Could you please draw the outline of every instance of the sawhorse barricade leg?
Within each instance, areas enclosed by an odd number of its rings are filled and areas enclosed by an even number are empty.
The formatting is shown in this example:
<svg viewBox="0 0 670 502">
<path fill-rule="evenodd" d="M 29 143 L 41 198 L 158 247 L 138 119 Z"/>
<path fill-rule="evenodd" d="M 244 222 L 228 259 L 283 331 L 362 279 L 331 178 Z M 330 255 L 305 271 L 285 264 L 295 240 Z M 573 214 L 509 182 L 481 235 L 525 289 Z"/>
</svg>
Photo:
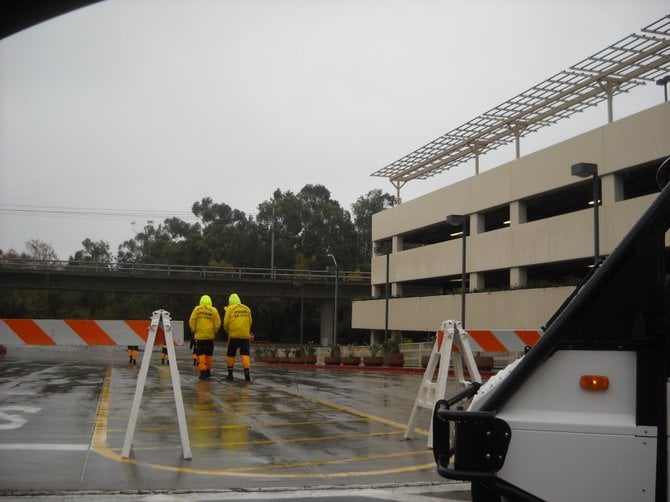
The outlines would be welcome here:
<svg viewBox="0 0 670 502">
<path fill-rule="evenodd" d="M 443 322 L 438 332 L 411 414 L 409 419 L 404 437 L 409 440 L 413 435 L 415 429 L 418 410 L 422 408 L 433 410 L 436 402 L 447 397 L 447 387 L 450 364 L 453 356 L 454 375 L 461 386 L 466 386 L 470 383 L 465 379 L 463 362 L 465 362 L 471 380 L 481 383 L 481 377 L 477 368 L 468 339 L 468 334 L 461 326 L 461 322 L 449 320 Z M 432 448 L 432 418 L 429 429 L 428 448 Z M 438 363 L 439 367 L 437 379 L 433 380 Z M 455 346 L 459 352 L 453 352 Z"/>
<path fill-rule="evenodd" d="M 167 347 L 170 371 L 182 445 L 184 459 L 191 459 L 192 457 L 181 388 L 180 379 L 178 371 L 169 313 L 164 310 L 158 310 L 153 313 L 144 353 L 137 382 L 126 433 L 122 450 L 122 457 L 129 458 L 133 438 L 150 363 L 151 356 L 159 327 L 163 330 Z"/>
</svg>

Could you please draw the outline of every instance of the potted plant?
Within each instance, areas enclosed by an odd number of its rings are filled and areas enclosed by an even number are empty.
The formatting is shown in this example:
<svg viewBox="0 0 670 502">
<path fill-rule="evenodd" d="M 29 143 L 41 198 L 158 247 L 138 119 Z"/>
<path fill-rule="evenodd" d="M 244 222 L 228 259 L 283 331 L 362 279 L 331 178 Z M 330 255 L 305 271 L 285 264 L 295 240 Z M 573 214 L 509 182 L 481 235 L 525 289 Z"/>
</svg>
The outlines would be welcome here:
<svg viewBox="0 0 670 502">
<path fill-rule="evenodd" d="M 356 366 L 360 365 L 361 359 L 360 357 L 355 355 L 356 346 L 352 343 L 347 344 L 347 356 L 341 357 L 341 364 L 349 366 Z"/>
<path fill-rule="evenodd" d="M 256 362 L 267 362 L 266 359 L 267 347 L 261 346 L 257 347 L 256 346 L 254 352 L 255 358 Z"/>
<path fill-rule="evenodd" d="M 268 350 L 267 351 L 266 362 L 271 363 L 278 363 L 277 351 L 277 347 L 271 346 L 266 349 Z"/>
<path fill-rule="evenodd" d="M 340 360 L 340 350 L 339 345 L 329 345 L 329 356 L 324 356 L 324 363 L 327 365 L 339 365 L 341 361 Z"/>
<path fill-rule="evenodd" d="M 313 342 L 311 341 L 307 343 L 306 349 L 306 353 L 304 356 L 304 360 L 305 364 L 316 364 L 317 360 L 316 351 L 316 349 Z"/>
<path fill-rule="evenodd" d="M 279 357 L 279 362 L 282 363 L 287 363 L 291 362 L 290 359 L 291 354 L 292 350 L 291 348 L 287 346 L 282 349 L 284 355 L 283 357 Z"/>
<path fill-rule="evenodd" d="M 399 367 L 404 366 L 404 354 L 400 350 L 401 337 L 397 333 L 392 335 L 388 342 L 388 360 L 387 362 L 388 366 Z"/>
<path fill-rule="evenodd" d="M 363 365 L 368 366 L 383 366 L 384 358 L 380 354 L 382 350 L 382 345 L 377 343 L 373 343 L 369 345 L 370 356 L 364 356 L 362 359 Z"/>
<path fill-rule="evenodd" d="M 292 355 L 291 359 L 291 363 L 301 364 L 304 363 L 304 349 L 301 347 L 296 347 L 292 349 L 291 355 Z"/>
</svg>

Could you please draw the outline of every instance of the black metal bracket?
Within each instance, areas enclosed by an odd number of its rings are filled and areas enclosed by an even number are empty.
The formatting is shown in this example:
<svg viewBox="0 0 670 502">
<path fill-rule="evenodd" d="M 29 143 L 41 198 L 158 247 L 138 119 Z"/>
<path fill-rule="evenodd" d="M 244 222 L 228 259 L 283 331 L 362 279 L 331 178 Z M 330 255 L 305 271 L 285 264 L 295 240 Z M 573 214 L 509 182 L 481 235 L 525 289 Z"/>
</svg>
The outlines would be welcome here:
<svg viewBox="0 0 670 502">
<path fill-rule="evenodd" d="M 450 400 L 441 400 L 436 403 L 433 415 L 433 452 L 439 474 L 447 479 L 466 480 L 492 480 L 503 465 L 511 438 L 511 429 L 505 421 L 496 417 L 492 412 L 450 410 Z M 449 466 L 452 454 L 454 458 L 453 468 Z M 453 441 L 451 435 L 452 426 L 454 430 Z"/>
</svg>

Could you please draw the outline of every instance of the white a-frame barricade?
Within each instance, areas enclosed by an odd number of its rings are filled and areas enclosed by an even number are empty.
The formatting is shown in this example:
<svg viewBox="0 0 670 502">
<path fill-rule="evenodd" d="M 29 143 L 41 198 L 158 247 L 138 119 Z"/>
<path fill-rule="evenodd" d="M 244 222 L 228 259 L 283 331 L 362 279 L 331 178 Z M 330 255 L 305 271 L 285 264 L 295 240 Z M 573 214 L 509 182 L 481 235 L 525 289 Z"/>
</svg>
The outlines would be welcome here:
<svg viewBox="0 0 670 502">
<path fill-rule="evenodd" d="M 409 440 L 414 434 L 418 410 L 422 408 L 433 410 L 436 402 L 441 399 L 447 398 L 447 385 L 450 365 L 453 359 L 454 376 L 463 388 L 471 383 L 465 379 L 463 362 L 465 362 L 471 380 L 481 383 L 481 377 L 476 365 L 468 339 L 469 335 L 462 327 L 460 321 L 447 320 L 443 322 L 437 334 L 425 372 L 409 419 L 404 437 Z M 432 448 L 432 419 L 431 417 L 428 441 L 428 448 Z M 435 380 L 435 372 L 439 364 L 439 369 Z"/>
<path fill-rule="evenodd" d="M 153 312 L 145 349 L 141 364 L 122 451 L 122 457 L 129 458 L 141 402 L 144 390 L 152 352 L 155 343 L 165 344 L 167 348 L 169 365 L 181 439 L 184 459 L 192 459 L 188 432 L 175 351 L 169 312 L 161 309 Z M 157 333 L 159 338 L 165 337 L 156 341 Z"/>
</svg>

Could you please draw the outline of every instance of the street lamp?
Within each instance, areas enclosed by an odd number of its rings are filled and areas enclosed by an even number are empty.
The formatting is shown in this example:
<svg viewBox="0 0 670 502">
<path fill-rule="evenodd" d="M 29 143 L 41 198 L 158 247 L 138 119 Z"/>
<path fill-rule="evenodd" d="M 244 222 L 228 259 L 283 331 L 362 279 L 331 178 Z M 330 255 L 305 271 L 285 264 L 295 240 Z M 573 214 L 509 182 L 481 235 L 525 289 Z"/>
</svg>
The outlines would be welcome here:
<svg viewBox="0 0 670 502">
<path fill-rule="evenodd" d="M 597 168 L 597 164 L 593 163 L 587 163 L 583 162 L 571 165 L 571 174 L 578 177 L 585 178 L 589 176 L 593 176 L 593 184 L 594 228 L 594 265 L 598 263 L 600 257 L 599 246 L 599 221 L 598 210 L 600 196 L 599 195 L 599 181 Z"/>
<path fill-rule="evenodd" d="M 462 257 L 461 286 L 461 325 L 464 330 L 465 327 L 465 305 L 466 297 L 465 295 L 466 281 L 465 277 L 466 273 L 466 234 L 468 217 L 464 215 L 451 214 L 446 217 L 446 221 L 448 225 L 457 226 L 461 225 L 462 245 Z"/>
<path fill-rule="evenodd" d="M 667 84 L 670 83 L 670 75 L 667 75 L 663 77 L 657 80 L 656 79 L 656 84 L 664 86 L 664 99 L 667 103 L 668 97 Z"/>
<path fill-rule="evenodd" d="M 271 239 L 271 275 L 272 279 L 276 279 L 274 262 L 275 258 L 274 256 L 275 250 L 275 203 L 273 199 L 272 212 L 272 216 Z"/>
<path fill-rule="evenodd" d="M 339 269 L 338 264 L 333 254 L 328 253 L 328 257 L 332 259 L 335 266 L 335 277 L 334 300 L 333 327 L 333 346 L 336 347 L 337 345 L 337 317 L 338 295 Z"/>
<path fill-rule="evenodd" d="M 300 329 L 300 344 L 301 350 L 304 345 L 303 341 L 304 327 L 304 283 L 301 281 L 294 281 L 293 283 L 295 287 L 300 287 L 300 321 L 299 325 Z"/>
<path fill-rule="evenodd" d="M 387 346 L 388 338 L 389 311 L 389 262 L 391 250 L 387 247 L 378 246 L 375 251 L 380 254 L 385 254 L 386 258 L 386 272 L 385 295 L 385 317 L 384 340 L 384 346 Z"/>
</svg>

